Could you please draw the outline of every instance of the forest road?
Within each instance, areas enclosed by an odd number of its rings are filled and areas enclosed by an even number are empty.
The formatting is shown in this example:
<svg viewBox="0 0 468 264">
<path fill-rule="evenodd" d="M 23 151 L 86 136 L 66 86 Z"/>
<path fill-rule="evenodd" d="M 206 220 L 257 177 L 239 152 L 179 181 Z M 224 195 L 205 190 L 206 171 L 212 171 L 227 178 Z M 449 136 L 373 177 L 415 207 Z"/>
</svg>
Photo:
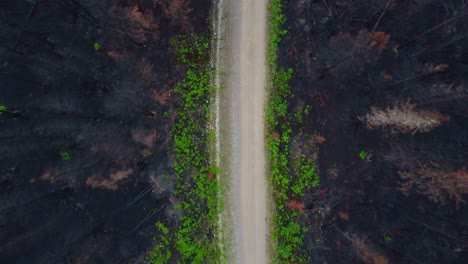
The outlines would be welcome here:
<svg viewBox="0 0 468 264">
<path fill-rule="evenodd" d="M 234 141 L 233 148 L 233 175 L 236 182 L 233 192 L 237 201 L 234 221 L 236 232 L 238 263 L 247 264 L 263 264 L 268 262 L 267 237 L 268 228 L 267 223 L 267 184 L 265 172 L 265 139 L 264 120 L 267 72 L 266 52 L 267 48 L 267 0 L 230 0 L 235 15 L 232 24 L 233 29 L 231 38 L 232 52 L 231 56 L 232 62 L 229 67 L 231 79 L 229 83 L 233 93 L 232 102 L 232 125 Z"/>
</svg>

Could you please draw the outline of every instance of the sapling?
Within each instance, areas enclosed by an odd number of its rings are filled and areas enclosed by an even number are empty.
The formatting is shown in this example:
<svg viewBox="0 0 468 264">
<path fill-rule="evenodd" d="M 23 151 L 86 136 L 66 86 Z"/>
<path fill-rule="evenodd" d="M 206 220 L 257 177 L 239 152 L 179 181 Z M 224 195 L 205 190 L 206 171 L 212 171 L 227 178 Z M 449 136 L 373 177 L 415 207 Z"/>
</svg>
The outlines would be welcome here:
<svg viewBox="0 0 468 264">
<path fill-rule="evenodd" d="M 4 105 L 0 105 L 0 115 L 1 115 L 7 112 L 8 111 L 8 107 Z"/>
<path fill-rule="evenodd" d="M 367 151 L 361 150 L 359 153 L 359 157 L 361 160 L 365 160 L 369 158 L 369 153 L 365 152 Z"/>
<path fill-rule="evenodd" d="M 72 157 L 70 152 L 66 151 L 61 151 L 63 152 L 60 152 L 61 159 L 65 161 L 69 161 L 71 158 Z"/>
<path fill-rule="evenodd" d="M 97 51 L 99 51 L 101 48 L 101 44 L 99 42 L 95 42 L 93 45 L 93 48 Z"/>
<path fill-rule="evenodd" d="M 386 242 L 387 246 L 392 240 L 393 239 L 392 236 L 391 236 L 387 234 L 387 235 L 384 236 L 384 241 Z"/>
</svg>

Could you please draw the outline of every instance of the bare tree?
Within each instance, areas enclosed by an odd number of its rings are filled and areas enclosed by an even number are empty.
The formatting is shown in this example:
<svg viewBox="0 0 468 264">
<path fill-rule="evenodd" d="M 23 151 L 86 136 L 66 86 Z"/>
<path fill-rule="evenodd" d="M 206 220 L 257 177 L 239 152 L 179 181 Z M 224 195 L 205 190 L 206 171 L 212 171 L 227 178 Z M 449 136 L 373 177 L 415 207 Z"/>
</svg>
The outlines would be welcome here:
<svg viewBox="0 0 468 264">
<path fill-rule="evenodd" d="M 427 196 L 429 200 L 443 203 L 448 199 L 456 200 L 455 201 L 457 209 L 459 208 L 459 203 L 466 203 L 462 198 L 462 194 L 468 193 L 468 172 L 465 167 L 454 171 L 447 171 L 440 168 L 438 164 L 432 163 L 429 165 L 424 165 L 415 171 L 411 172 L 403 171 L 398 173 L 404 181 L 400 183 L 401 185 L 400 189 L 407 195 L 414 186 L 415 186 L 418 193 Z"/>
<path fill-rule="evenodd" d="M 408 133 L 427 132 L 449 120 L 448 116 L 442 114 L 436 110 L 416 110 L 415 105 L 410 102 L 410 100 L 400 100 L 392 107 L 388 107 L 385 109 L 380 109 L 376 107 L 372 107 L 369 113 L 364 118 L 366 126 L 370 129 L 375 129 L 383 127 L 390 128 L 394 132 Z"/>
</svg>

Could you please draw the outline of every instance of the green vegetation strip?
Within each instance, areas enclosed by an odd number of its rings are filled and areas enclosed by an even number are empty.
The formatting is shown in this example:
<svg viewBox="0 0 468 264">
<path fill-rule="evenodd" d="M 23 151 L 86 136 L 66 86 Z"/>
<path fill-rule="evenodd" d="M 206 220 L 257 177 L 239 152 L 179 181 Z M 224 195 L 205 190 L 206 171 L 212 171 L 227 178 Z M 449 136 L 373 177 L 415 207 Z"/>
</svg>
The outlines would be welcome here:
<svg viewBox="0 0 468 264">
<path fill-rule="evenodd" d="M 218 200 L 219 183 L 215 176 L 218 172 L 217 168 L 210 164 L 209 145 L 213 138 L 213 134 L 208 127 L 210 120 L 210 98 L 215 89 L 210 84 L 212 73 L 208 67 L 209 62 L 210 43 L 206 37 L 197 37 L 174 38 L 171 43 L 177 52 L 177 59 L 187 67 L 185 79 L 179 83 L 174 91 L 180 96 L 180 104 L 177 111 L 178 119 L 172 130 L 174 140 L 175 156 L 174 168 L 177 180 L 176 196 L 181 200 L 175 209 L 183 211 L 175 231 L 171 232 L 162 222 L 156 223 L 157 233 L 155 246 L 147 259 L 152 263 L 166 263 L 175 261 L 179 263 L 218 263 L 221 259 L 220 242 L 217 235 L 217 224 L 220 210 Z"/>
<path fill-rule="evenodd" d="M 294 122 L 302 122 L 302 113 L 297 117 L 288 115 L 288 101 L 291 92 L 289 82 L 294 74 L 292 69 L 278 68 L 277 63 L 276 52 L 281 39 L 288 31 L 282 28 L 286 20 L 282 10 L 281 0 L 272 0 L 269 7 L 270 17 L 270 37 L 268 55 L 268 62 L 270 66 L 272 85 L 269 96 L 266 115 L 266 123 L 268 131 L 267 138 L 267 147 L 270 165 L 270 182 L 272 186 L 275 211 L 272 217 L 273 225 L 271 236 L 275 245 L 275 250 L 273 258 L 273 263 L 306 263 L 306 257 L 303 250 L 303 242 L 307 228 L 298 224 L 302 213 L 298 207 L 288 206 L 293 201 L 300 201 L 308 188 L 317 187 L 319 183 L 319 179 L 315 165 L 315 155 L 292 153 L 289 148 L 292 142 L 291 138 L 304 138 L 302 134 L 294 134 L 291 127 Z M 313 144 L 304 144 L 311 147 L 304 152 L 312 151 Z M 308 114 L 309 110 L 305 108 L 303 114 Z"/>
</svg>

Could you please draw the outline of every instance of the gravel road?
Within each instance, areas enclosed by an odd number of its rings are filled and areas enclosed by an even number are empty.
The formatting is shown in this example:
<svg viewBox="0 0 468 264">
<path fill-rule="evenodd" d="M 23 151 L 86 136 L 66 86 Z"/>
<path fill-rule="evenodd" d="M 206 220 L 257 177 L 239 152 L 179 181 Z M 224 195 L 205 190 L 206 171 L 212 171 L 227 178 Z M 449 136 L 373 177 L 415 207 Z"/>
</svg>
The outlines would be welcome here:
<svg viewBox="0 0 468 264">
<path fill-rule="evenodd" d="M 213 66 L 216 70 L 216 82 L 221 88 L 216 96 L 215 111 L 218 142 L 217 149 L 217 159 L 221 169 L 221 182 L 226 183 L 223 179 L 229 179 L 227 183 L 224 198 L 225 209 L 221 216 L 224 229 L 225 244 L 229 259 L 229 263 L 256 264 L 268 263 L 269 259 L 267 236 L 268 232 L 267 217 L 267 184 L 265 172 L 265 147 L 264 108 L 266 95 L 267 65 L 266 60 L 267 38 L 267 0 L 218 0 L 217 10 L 214 16 L 214 27 L 218 40 L 215 44 Z"/>
<path fill-rule="evenodd" d="M 236 182 L 233 192 L 238 201 L 237 210 L 234 221 L 236 225 L 238 250 L 238 263 L 247 264 L 251 263 L 260 264 L 268 262 L 267 245 L 267 187 L 265 171 L 265 140 L 264 119 L 265 93 L 267 68 L 266 58 L 267 24 L 267 0 L 242 0 L 238 1 L 232 0 L 236 15 L 233 24 L 233 53 L 232 58 L 234 62 L 229 70 L 233 72 L 230 87 L 234 94 L 232 105 L 233 109 L 233 135 L 234 139 L 233 154 L 234 160 L 233 175 Z"/>
</svg>

